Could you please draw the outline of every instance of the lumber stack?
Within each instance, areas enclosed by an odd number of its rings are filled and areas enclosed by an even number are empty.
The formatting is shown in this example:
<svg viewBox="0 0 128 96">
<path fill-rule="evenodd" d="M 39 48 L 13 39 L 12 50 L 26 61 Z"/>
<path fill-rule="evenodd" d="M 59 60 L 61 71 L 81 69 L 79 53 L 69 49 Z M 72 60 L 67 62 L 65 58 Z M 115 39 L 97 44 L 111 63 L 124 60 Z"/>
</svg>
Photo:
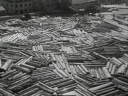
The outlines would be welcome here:
<svg viewBox="0 0 128 96">
<path fill-rule="evenodd" d="M 17 19 L 2 21 L 0 24 L 0 29 L 2 30 L 6 29 L 7 34 L 3 34 L 1 31 L 0 44 L 0 95 L 9 96 L 56 96 L 70 93 L 75 91 L 77 93 L 81 96 L 127 96 L 128 92 L 128 60 L 127 39 L 128 35 L 125 27 L 117 26 L 122 28 L 115 28 L 115 23 L 106 20 L 104 21 L 100 21 L 100 18 L 94 17 L 89 17 L 89 18 L 83 16 L 78 17 L 64 17 L 41 17 L 29 20 L 30 21 L 21 21 Z M 108 24 L 104 23 L 107 22 Z"/>
</svg>

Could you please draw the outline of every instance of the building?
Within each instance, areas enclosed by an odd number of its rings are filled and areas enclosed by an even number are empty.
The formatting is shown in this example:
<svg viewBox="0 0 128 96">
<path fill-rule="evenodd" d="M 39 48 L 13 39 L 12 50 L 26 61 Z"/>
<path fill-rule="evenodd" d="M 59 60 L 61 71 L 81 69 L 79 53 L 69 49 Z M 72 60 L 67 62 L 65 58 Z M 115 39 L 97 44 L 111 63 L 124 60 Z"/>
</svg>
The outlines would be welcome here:
<svg viewBox="0 0 128 96">
<path fill-rule="evenodd" d="M 110 4 L 119 4 L 126 3 L 128 1 L 126 0 L 98 0 L 103 4 L 107 4 L 105 5 Z"/>
<path fill-rule="evenodd" d="M 4 8 L 5 8 L 6 12 L 4 12 L 10 15 L 11 13 L 12 15 L 15 14 L 21 14 L 33 12 L 38 12 L 47 13 L 58 12 L 56 11 L 61 12 L 58 10 L 64 10 L 68 11 L 70 5 L 71 6 L 78 6 L 76 7 L 80 9 L 82 8 L 86 9 L 84 8 L 86 7 L 88 3 L 93 2 L 98 0 L 0 0 L 0 6 Z M 3 8 L 2 11 L 3 13 Z"/>
<path fill-rule="evenodd" d="M 6 9 L 6 13 L 9 14 L 13 14 L 11 15 L 16 14 L 21 14 L 28 13 L 33 11 L 33 7 L 32 0 L 0 0 L 0 5 L 4 7 Z"/>
<path fill-rule="evenodd" d="M 33 7 L 34 11 L 35 11 L 38 12 L 36 11 L 44 12 L 48 12 L 56 9 L 57 0 L 33 0 Z"/>
<path fill-rule="evenodd" d="M 72 5 L 72 0 L 57 0 L 57 7 L 58 9 L 62 9 L 62 10 L 67 8 L 67 7 Z"/>
<path fill-rule="evenodd" d="M 89 12 L 94 13 L 98 10 L 96 10 L 97 8 L 98 7 L 101 5 L 99 4 L 98 0 L 72 0 L 72 4 L 71 4 L 70 8 L 76 12 L 85 13 L 91 13 Z"/>
<path fill-rule="evenodd" d="M 0 16 L 3 15 L 7 14 L 6 13 L 6 9 L 2 6 L 0 6 Z"/>
<path fill-rule="evenodd" d="M 59 12 L 59 10 L 63 10 L 64 9 L 65 10 L 68 6 L 72 6 L 71 5 L 72 0 L 33 0 L 33 8 L 35 12 L 39 11 L 40 13 L 40 11 L 45 13 L 46 12 Z"/>
<path fill-rule="evenodd" d="M 34 12 L 38 12 L 43 10 L 43 7 L 42 0 L 33 0 L 33 10 Z"/>
<path fill-rule="evenodd" d="M 81 4 L 90 2 L 97 1 L 95 0 L 72 0 L 72 4 Z"/>
</svg>

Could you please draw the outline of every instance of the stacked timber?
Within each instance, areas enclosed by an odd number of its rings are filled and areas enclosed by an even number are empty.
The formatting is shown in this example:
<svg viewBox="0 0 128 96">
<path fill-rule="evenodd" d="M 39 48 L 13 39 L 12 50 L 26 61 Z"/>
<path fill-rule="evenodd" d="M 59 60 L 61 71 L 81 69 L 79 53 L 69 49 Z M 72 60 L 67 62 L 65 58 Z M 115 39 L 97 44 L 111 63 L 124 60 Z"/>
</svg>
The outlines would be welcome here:
<svg viewBox="0 0 128 96">
<path fill-rule="evenodd" d="M 0 25 L 1 30 L 6 29 L 7 34 L 2 34 L 0 38 L 0 95 L 5 96 L 58 96 L 72 92 L 78 93 L 81 96 L 127 96 L 128 92 L 128 62 L 127 39 L 128 35 L 125 25 L 120 26 L 119 24 L 116 24 L 110 20 L 99 21 L 99 18 L 93 17 L 86 18 L 86 17 L 69 18 L 69 17 L 64 18 L 60 17 L 41 17 L 25 21 L 21 21 L 17 19 L 10 20 L 6 21 L 2 21 Z M 120 27 L 122 28 L 116 28 L 115 26 Z M 78 18 L 79 20 L 75 20 Z M 107 22 L 108 24 L 104 23 Z"/>
</svg>

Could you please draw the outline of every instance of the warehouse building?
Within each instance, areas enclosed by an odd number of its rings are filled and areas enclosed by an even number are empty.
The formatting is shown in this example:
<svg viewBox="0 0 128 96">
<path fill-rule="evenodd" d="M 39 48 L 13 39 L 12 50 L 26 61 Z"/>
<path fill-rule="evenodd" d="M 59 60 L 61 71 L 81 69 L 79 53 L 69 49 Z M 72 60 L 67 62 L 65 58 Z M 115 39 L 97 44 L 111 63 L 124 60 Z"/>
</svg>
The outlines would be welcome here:
<svg viewBox="0 0 128 96">
<path fill-rule="evenodd" d="M 128 1 L 126 0 L 98 0 L 103 4 L 117 4 L 126 3 Z"/>
<path fill-rule="evenodd" d="M 5 15 L 6 11 L 6 9 L 2 6 L 0 6 L 0 16 L 3 15 Z"/>
<path fill-rule="evenodd" d="M 6 10 L 7 14 L 20 14 L 32 12 L 33 10 L 32 0 L 0 0 L 0 5 L 4 7 Z"/>
<path fill-rule="evenodd" d="M 57 9 L 56 8 L 56 6 L 57 0 L 33 0 L 33 7 L 34 11 L 38 12 L 36 11 L 47 12 L 53 10 Z"/>
<path fill-rule="evenodd" d="M 72 0 L 72 4 L 79 4 L 91 2 L 95 1 L 97 0 Z"/>
<path fill-rule="evenodd" d="M 72 2 L 72 0 L 33 0 L 33 8 L 36 13 L 37 11 L 40 12 L 45 12 L 43 13 L 50 12 L 59 12 L 64 9 L 65 9 L 69 6 L 71 6 Z"/>
<path fill-rule="evenodd" d="M 87 4 L 88 3 L 93 2 L 98 0 L 0 0 L 0 7 L 1 5 L 4 9 L 5 7 L 6 12 L 4 12 L 10 15 L 19 14 L 21 14 L 33 12 L 39 12 L 46 13 L 55 12 L 59 10 L 68 9 L 66 8 L 70 6 L 72 7 L 77 6 L 77 8 L 85 8 Z"/>
<path fill-rule="evenodd" d="M 76 12 L 79 12 L 85 14 L 83 13 L 88 13 L 92 12 L 93 13 L 94 12 L 95 14 L 94 9 L 96 12 L 95 8 L 96 10 L 99 5 L 100 7 L 100 3 L 96 2 L 99 0 L 78 0 L 80 1 L 76 0 L 72 0 L 72 4 L 71 4 L 70 8 Z"/>
</svg>

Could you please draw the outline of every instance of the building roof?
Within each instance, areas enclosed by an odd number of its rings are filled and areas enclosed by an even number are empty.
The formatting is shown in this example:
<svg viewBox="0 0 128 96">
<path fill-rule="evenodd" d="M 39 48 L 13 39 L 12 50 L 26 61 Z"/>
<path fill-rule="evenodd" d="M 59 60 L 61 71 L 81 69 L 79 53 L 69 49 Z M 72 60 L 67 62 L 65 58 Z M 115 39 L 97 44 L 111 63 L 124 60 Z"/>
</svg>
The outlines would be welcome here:
<svg viewBox="0 0 128 96">
<path fill-rule="evenodd" d="M 80 4 L 90 2 L 97 1 L 95 0 L 72 0 L 72 4 Z"/>
<path fill-rule="evenodd" d="M 119 8 L 128 9 L 128 5 L 127 7 L 124 3 L 124 5 L 101 5 L 101 7 L 108 8 Z"/>
<path fill-rule="evenodd" d="M 0 6 L 0 11 L 2 11 L 7 10 L 2 6 Z"/>
<path fill-rule="evenodd" d="M 124 10 L 126 11 L 118 11 L 112 12 L 117 15 L 117 14 L 120 15 L 128 15 L 128 10 Z"/>
</svg>

